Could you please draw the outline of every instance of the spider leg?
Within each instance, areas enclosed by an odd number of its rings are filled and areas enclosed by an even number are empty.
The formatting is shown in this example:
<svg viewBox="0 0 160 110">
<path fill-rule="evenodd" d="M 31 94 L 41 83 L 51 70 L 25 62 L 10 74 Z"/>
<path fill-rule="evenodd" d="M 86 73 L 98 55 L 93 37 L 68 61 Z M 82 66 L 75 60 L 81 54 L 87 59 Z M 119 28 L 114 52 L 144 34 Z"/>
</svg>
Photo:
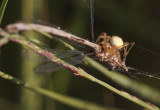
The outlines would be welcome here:
<svg viewBox="0 0 160 110">
<path fill-rule="evenodd" d="M 99 36 L 106 36 L 108 35 L 104 32 Z"/>
<path fill-rule="evenodd" d="M 111 37 L 109 35 L 108 37 L 106 33 L 102 33 L 97 39 L 96 42 L 97 44 L 102 45 L 102 49 L 105 50 L 106 50 L 106 43 L 110 41 Z M 101 42 L 100 39 L 103 39 Z"/>
<path fill-rule="evenodd" d="M 109 35 L 108 37 L 106 33 L 102 33 L 97 39 L 96 41 L 97 45 L 100 41 L 100 39 L 103 39 L 102 43 L 103 41 L 107 42 L 108 41 L 109 42 L 111 38 Z"/>
<path fill-rule="evenodd" d="M 125 63 L 127 55 L 128 55 L 127 52 L 127 46 L 125 46 L 124 49 L 123 58 L 122 62 Z"/>
<path fill-rule="evenodd" d="M 131 45 L 127 52 L 127 56 L 133 46 L 135 45 L 135 42 L 132 42 L 128 45 Z"/>
<path fill-rule="evenodd" d="M 129 53 L 131 49 L 134 45 L 136 43 L 133 42 L 129 44 L 127 41 L 126 44 L 123 48 L 124 48 L 123 58 L 124 57 L 122 61 L 124 64 L 126 59 L 126 58 Z M 128 50 L 127 47 L 130 45 L 131 45 Z"/>
<path fill-rule="evenodd" d="M 99 43 L 101 38 L 103 38 L 104 39 L 106 35 L 106 33 L 103 33 L 99 36 L 98 37 L 96 41 L 97 45 Z"/>
</svg>

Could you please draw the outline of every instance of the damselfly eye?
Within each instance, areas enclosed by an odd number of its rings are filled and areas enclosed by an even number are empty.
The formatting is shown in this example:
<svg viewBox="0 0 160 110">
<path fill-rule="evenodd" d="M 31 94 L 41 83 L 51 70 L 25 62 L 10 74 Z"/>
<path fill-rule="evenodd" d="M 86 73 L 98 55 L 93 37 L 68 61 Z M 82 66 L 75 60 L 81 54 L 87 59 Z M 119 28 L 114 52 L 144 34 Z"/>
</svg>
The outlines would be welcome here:
<svg viewBox="0 0 160 110">
<path fill-rule="evenodd" d="M 116 36 L 112 36 L 111 40 L 110 41 L 111 45 L 114 46 L 118 47 L 123 45 L 123 41 L 120 37 Z"/>
</svg>

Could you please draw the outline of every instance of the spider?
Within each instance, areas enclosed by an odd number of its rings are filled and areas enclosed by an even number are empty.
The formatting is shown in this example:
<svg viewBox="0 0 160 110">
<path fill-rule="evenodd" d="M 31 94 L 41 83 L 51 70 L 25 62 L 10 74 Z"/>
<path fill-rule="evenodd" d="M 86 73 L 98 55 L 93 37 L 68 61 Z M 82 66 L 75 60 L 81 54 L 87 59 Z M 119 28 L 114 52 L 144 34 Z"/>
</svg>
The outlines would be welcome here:
<svg viewBox="0 0 160 110">
<path fill-rule="evenodd" d="M 107 62 L 107 65 L 109 70 L 113 70 L 117 67 L 124 69 L 126 71 L 128 71 L 128 69 L 126 65 L 125 64 L 126 58 L 129 52 L 135 43 L 133 42 L 130 43 L 126 42 L 124 43 L 122 39 L 121 38 L 117 36 L 113 36 L 111 37 L 106 34 L 107 33 L 103 33 L 97 38 L 96 42 L 99 46 L 100 44 L 101 50 L 96 52 L 96 56 L 101 60 L 99 61 Z"/>
</svg>

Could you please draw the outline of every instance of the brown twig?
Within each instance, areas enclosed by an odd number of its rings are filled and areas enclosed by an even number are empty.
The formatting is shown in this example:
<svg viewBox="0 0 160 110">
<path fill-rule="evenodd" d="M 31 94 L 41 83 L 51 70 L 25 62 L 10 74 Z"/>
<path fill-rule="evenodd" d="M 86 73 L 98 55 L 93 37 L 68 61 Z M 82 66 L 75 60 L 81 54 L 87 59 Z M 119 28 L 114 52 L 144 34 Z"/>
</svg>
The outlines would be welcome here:
<svg viewBox="0 0 160 110">
<path fill-rule="evenodd" d="M 61 37 L 66 38 L 73 41 L 86 45 L 90 47 L 91 47 L 97 51 L 100 49 L 100 46 L 87 40 L 81 38 L 72 34 L 56 28 L 43 25 L 37 24 L 26 24 L 22 22 L 17 23 L 11 24 L 10 24 L 6 27 L 6 31 L 10 33 L 16 33 L 20 31 L 27 30 L 37 30 L 45 32 L 56 35 Z"/>
</svg>

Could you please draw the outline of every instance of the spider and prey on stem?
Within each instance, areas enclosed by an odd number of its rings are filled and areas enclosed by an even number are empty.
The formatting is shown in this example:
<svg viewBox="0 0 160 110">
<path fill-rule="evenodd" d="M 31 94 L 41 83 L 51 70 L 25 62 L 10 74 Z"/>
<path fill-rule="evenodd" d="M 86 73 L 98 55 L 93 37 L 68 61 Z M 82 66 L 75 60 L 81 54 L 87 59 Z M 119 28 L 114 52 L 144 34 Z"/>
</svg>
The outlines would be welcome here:
<svg viewBox="0 0 160 110">
<path fill-rule="evenodd" d="M 6 27 L 6 31 L 10 33 L 16 33 L 20 31 L 27 30 L 38 30 L 42 31 L 55 35 L 66 38 L 73 41 L 86 45 L 94 49 L 94 55 L 101 61 L 106 63 L 109 70 L 114 70 L 115 68 L 119 68 L 125 71 L 128 71 L 128 67 L 125 64 L 126 58 L 134 44 L 136 43 L 132 42 L 130 43 L 126 42 L 124 43 L 122 39 L 118 36 L 113 36 L 111 37 L 106 34 L 107 33 L 102 33 L 97 39 L 95 43 L 94 42 L 94 13 L 93 0 L 90 0 L 90 10 L 91 28 L 92 42 L 89 41 L 76 36 L 67 32 L 61 30 L 57 28 L 47 26 L 38 24 L 29 24 L 21 22 L 12 24 L 10 24 Z"/>
<path fill-rule="evenodd" d="M 89 41 L 62 30 L 61 29 L 43 25 L 39 24 L 24 23 L 22 22 L 10 24 L 6 27 L 6 31 L 9 33 L 16 33 L 20 31 L 27 30 L 37 30 L 51 34 L 64 38 L 65 38 L 72 41 L 89 46 L 89 47 L 93 48 L 95 56 L 101 61 L 106 62 L 108 70 L 113 70 L 116 68 L 118 68 L 124 71 L 128 71 L 128 69 L 132 69 L 125 65 L 126 58 L 129 53 L 131 49 L 134 45 L 136 43 L 132 42 L 130 43 L 126 42 L 122 42 L 124 41 L 118 36 L 110 36 L 105 33 L 102 33 L 97 39 L 95 43 L 94 42 L 94 15 L 93 4 L 93 0 L 90 0 L 90 11 L 91 17 L 90 15 L 91 21 L 91 26 L 92 42 Z"/>
<path fill-rule="evenodd" d="M 113 69 L 119 70 L 124 72 L 135 73 L 139 75 L 143 75 L 151 77 L 154 77 L 159 79 L 160 78 L 156 76 L 158 75 L 151 75 L 150 73 L 138 70 L 138 69 L 130 67 L 127 67 L 125 63 L 126 61 L 127 56 L 132 48 L 135 44 L 134 42 L 129 43 L 127 42 L 123 42 L 122 38 L 121 38 L 118 36 L 110 36 L 105 33 L 103 33 L 99 36 L 98 37 L 96 41 L 94 43 L 94 21 L 93 14 L 94 16 L 93 5 L 93 0 L 90 0 L 91 2 L 90 8 L 91 16 L 90 15 L 91 21 L 91 28 L 92 42 L 62 30 L 60 28 L 52 27 L 44 25 L 39 24 L 27 23 L 21 22 L 10 24 L 6 26 L 6 32 L 9 33 L 17 33 L 21 31 L 28 31 L 32 30 L 45 32 L 49 34 L 55 35 L 55 36 L 67 39 L 70 41 L 73 41 L 80 44 L 85 45 L 92 48 L 92 51 L 95 56 L 101 61 L 106 63 L 109 70 L 115 70 Z M 150 52 L 154 54 L 159 55 L 158 53 L 151 51 L 142 47 L 139 47 L 142 49 L 146 51 Z M 79 64 L 74 61 L 73 65 L 77 64 Z M 1 32 L 0 35 L 2 35 L 3 36 Z"/>
<path fill-rule="evenodd" d="M 117 36 L 113 36 L 111 37 L 109 36 L 105 33 L 103 33 L 97 38 L 96 43 L 91 42 L 87 40 L 81 38 L 69 33 L 56 28 L 51 27 L 38 24 L 28 24 L 21 22 L 18 23 L 10 24 L 6 27 L 6 31 L 10 33 L 16 33 L 20 31 L 27 30 L 38 30 L 42 31 L 55 35 L 68 39 L 72 41 L 73 41 L 86 45 L 90 47 L 94 50 L 94 54 L 100 61 L 105 62 L 106 62 L 108 66 L 107 66 L 109 70 L 113 70 L 117 67 L 122 69 L 126 71 L 128 71 L 128 69 L 126 65 L 125 64 L 126 58 L 129 53 L 129 52 L 135 43 L 133 42 L 131 43 L 125 42 L 125 44 L 121 38 Z"/>
</svg>

